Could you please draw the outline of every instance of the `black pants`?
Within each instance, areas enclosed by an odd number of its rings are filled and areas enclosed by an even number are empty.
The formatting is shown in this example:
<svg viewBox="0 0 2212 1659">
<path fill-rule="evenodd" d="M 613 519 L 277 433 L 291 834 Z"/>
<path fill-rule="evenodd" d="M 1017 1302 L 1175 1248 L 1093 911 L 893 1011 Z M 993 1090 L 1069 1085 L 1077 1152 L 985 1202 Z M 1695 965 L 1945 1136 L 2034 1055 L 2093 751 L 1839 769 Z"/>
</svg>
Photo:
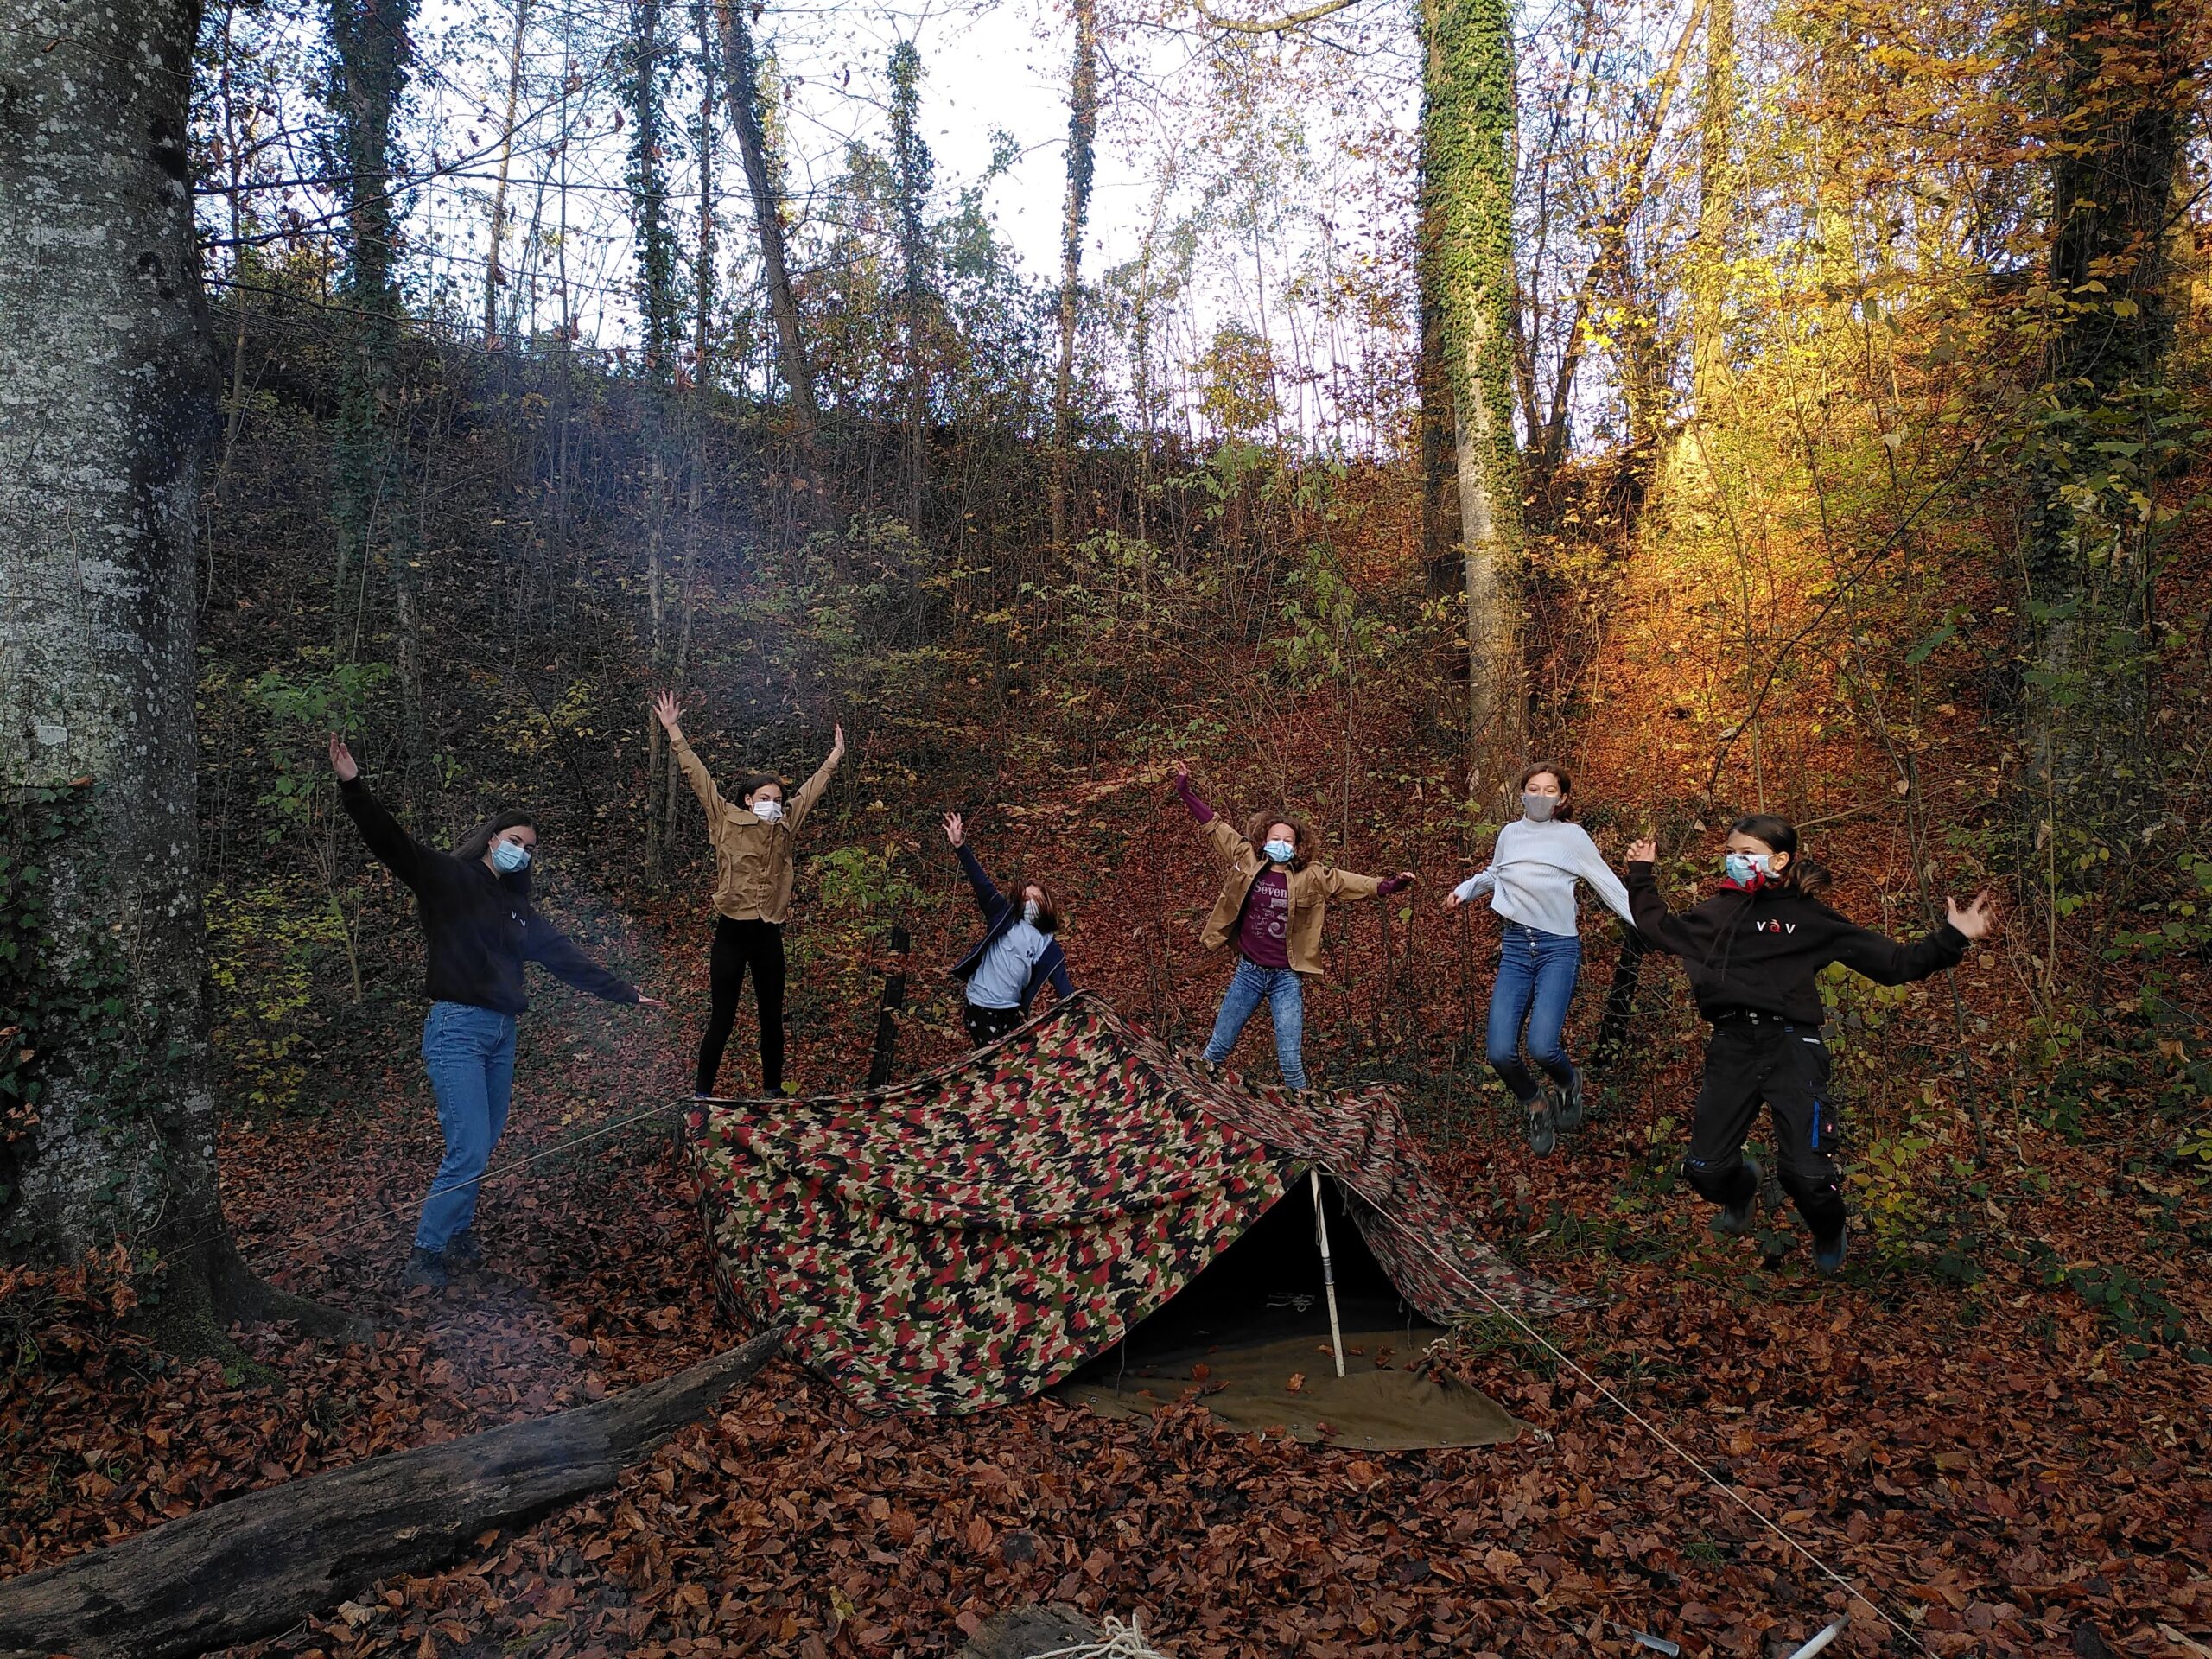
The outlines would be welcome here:
<svg viewBox="0 0 2212 1659">
<path fill-rule="evenodd" d="M 785 964 L 782 925 L 758 919 L 737 920 L 719 917 L 710 950 L 710 1015 L 698 1055 L 696 1093 L 714 1095 L 724 1050 L 733 1026 L 738 1001 L 747 968 L 753 972 L 759 1016 L 764 1093 L 779 1093 L 783 1083 Z"/>
<path fill-rule="evenodd" d="M 1846 1224 L 1839 1168 L 1833 1158 L 1839 1135 L 1830 1094 L 1831 1061 L 1817 1027 L 1776 1022 L 1717 1022 L 1709 1040 L 1683 1173 L 1700 1194 L 1717 1204 L 1742 1203 L 1757 1191 L 1757 1182 L 1741 1153 L 1764 1100 L 1773 1119 L 1779 1179 L 1818 1240 L 1834 1238 Z"/>
<path fill-rule="evenodd" d="M 1005 1037 L 1027 1017 L 1020 1007 L 1001 1009 L 985 1007 L 970 1002 L 963 1004 L 963 1019 L 972 1047 L 980 1048 Z"/>
</svg>

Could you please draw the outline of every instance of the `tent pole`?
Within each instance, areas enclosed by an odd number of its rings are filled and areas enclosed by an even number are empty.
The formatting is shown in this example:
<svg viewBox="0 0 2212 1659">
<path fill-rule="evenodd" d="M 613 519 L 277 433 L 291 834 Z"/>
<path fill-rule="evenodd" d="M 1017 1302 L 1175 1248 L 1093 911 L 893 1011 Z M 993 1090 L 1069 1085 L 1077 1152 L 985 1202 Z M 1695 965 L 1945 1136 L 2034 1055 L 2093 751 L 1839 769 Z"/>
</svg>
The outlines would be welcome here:
<svg viewBox="0 0 2212 1659">
<path fill-rule="evenodd" d="M 1323 1191 L 1317 1166 L 1309 1171 L 1331 1332 L 1336 1376 L 1340 1379 L 1345 1376 L 1342 1340 L 1330 1243 L 1323 1204 Z"/>
</svg>

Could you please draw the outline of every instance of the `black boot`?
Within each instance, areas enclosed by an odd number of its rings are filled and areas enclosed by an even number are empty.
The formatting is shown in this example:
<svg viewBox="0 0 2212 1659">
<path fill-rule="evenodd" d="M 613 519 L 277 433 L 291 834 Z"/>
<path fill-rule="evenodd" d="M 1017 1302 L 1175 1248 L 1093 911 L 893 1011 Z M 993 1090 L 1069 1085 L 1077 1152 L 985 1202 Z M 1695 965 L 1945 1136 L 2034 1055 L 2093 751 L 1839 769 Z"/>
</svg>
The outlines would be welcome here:
<svg viewBox="0 0 2212 1659">
<path fill-rule="evenodd" d="M 1554 1120 L 1557 1128 L 1563 1132 L 1573 1131 L 1582 1125 L 1585 1115 L 1583 1076 L 1578 1068 L 1573 1072 L 1571 1082 L 1563 1087 L 1553 1084 L 1548 1091 L 1554 1106 Z"/>
<path fill-rule="evenodd" d="M 404 1287 L 443 1289 L 450 1281 L 443 1254 L 417 1245 L 412 1249 L 409 1261 L 400 1277 Z"/>
<path fill-rule="evenodd" d="M 1751 1232 L 1760 1190 L 1760 1170 L 1756 1162 L 1747 1159 L 1744 1162 L 1748 1179 L 1745 1183 L 1743 1195 L 1738 1198 L 1726 1202 L 1711 1224 L 1714 1234 L 1725 1236 L 1740 1236 Z"/>
<path fill-rule="evenodd" d="M 456 1233 L 449 1239 L 443 1254 L 447 1267 L 472 1270 L 480 1266 L 484 1259 L 482 1249 L 471 1227 Z"/>
<path fill-rule="evenodd" d="M 1548 1156 L 1557 1146 L 1557 1133 L 1554 1110 L 1548 1096 L 1540 1094 L 1535 1102 L 1527 1107 L 1527 1136 L 1532 1153 L 1540 1157 Z"/>
</svg>

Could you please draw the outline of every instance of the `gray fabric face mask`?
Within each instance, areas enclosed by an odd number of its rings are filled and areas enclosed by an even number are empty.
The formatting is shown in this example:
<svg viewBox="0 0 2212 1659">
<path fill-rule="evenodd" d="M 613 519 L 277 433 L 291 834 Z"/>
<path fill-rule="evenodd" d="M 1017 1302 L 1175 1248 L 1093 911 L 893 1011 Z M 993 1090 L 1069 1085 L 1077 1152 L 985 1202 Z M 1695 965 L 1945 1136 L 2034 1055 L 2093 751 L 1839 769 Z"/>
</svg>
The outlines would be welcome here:
<svg viewBox="0 0 2212 1659">
<path fill-rule="evenodd" d="M 1548 822 L 1554 817 L 1560 803 L 1560 797 L 1534 792 L 1523 792 L 1521 798 L 1524 816 L 1531 821 L 1540 823 Z"/>
</svg>

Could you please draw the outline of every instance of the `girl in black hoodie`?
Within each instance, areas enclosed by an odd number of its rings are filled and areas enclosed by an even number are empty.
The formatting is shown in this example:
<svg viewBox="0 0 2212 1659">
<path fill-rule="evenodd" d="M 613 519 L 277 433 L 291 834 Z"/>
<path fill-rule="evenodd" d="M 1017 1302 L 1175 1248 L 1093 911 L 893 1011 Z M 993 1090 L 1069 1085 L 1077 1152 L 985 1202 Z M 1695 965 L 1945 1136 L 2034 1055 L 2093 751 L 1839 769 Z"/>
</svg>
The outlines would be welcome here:
<svg viewBox="0 0 2212 1659">
<path fill-rule="evenodd" d="M 1760 813 L 1737 819 L 1726 839 L 1721 892 L 1695 908 L 1677 914 L 1661 898 L 1655 883 L 1656 844 L 1647 837 L 1629 848 L 1626 881 L 1636 927 L 1655 947 L 1682 958 L 1700 1012 L 1713 1025 L 1683 1173 L 1700 1194 L 1723 1208 L 1714 1230 L 1731 1236 L 1748 1230 L 1760 1174 L 1741 1151 L 1763 1099 L 1773 1116 L 1780 1179 L 1812 1231 L 1817 1269 L 1832 1276 L 1845 1259 L 1846 1224 L 1834 1152 L 1839 1136 L 1829 1093 L 1830 1058 L 1820 1035 L 1825 1012 L 1815 976 L 1834 961 L 1886 986 L 1926 978 L 1958 964 L 1969 944 L 1993 931 L 1997 917 L 1986 891 L 1964 910 L 1946 898 L 1948 921 L 1909 945 L 1857 926 L 1812 895 L 1827 882 L 1827 872 L 1800 855 L 1796 830 L 1783 817 Z"/>
</svg>

